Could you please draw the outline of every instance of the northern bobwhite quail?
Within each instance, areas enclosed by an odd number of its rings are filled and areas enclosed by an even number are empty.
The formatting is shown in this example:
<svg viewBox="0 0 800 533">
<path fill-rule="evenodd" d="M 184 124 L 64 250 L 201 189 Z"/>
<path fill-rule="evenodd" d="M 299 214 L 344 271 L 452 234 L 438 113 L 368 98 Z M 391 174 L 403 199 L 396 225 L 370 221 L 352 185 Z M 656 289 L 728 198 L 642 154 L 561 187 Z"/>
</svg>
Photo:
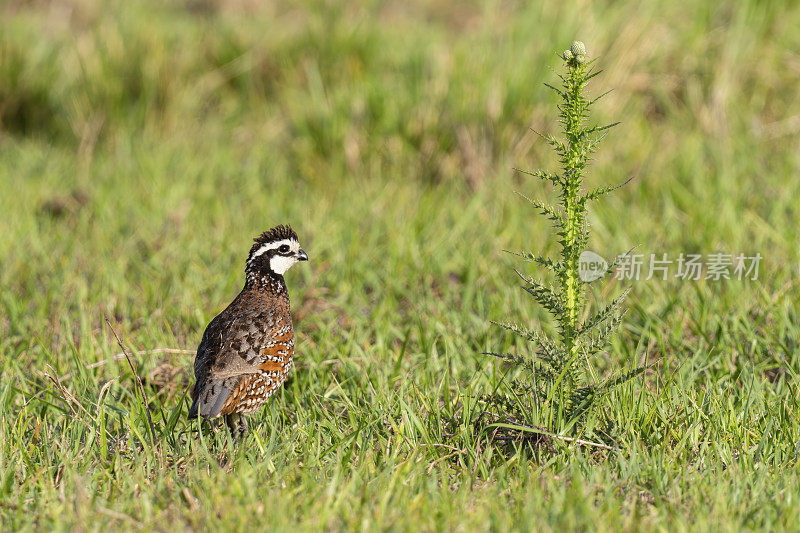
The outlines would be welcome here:
<svg viewBox="0 0 800 533">
<path fill-rule="evenodd" d="M 191 420 L 197 417 L 214 418 L 223 416 L 236 442 L 249 430 L 244 415 L 263 405 L 285 380 L 293 364 L 294 337 L 289 298 L 283 274 L 298 261 L 308 261 L 308 256 L 300 247 L 297 235 L 289 226 L 276 226 L 257 237 L 246 262 L 246 279 L 244 287 L 230 305 L 210 322 L 205 331 L 197 352 L 194 367 L 196 381 L 192 396 L 193 402 L 188 415 Z"/>
</svg>

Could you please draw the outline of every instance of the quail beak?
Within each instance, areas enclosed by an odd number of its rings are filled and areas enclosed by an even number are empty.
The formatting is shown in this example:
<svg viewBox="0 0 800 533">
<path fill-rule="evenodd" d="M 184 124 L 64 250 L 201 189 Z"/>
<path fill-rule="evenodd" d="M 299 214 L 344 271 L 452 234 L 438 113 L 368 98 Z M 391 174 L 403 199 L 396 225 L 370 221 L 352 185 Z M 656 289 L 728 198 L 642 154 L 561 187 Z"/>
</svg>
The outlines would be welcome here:
<svg viewBox="0 0 800 533">
<path fill-rule="evenodd" d="M 309 260 L 308 256 L 304 250 L 300 249 L 295 256 L 296 257 L 298 261 L 307 261 Z"/>
</svg>

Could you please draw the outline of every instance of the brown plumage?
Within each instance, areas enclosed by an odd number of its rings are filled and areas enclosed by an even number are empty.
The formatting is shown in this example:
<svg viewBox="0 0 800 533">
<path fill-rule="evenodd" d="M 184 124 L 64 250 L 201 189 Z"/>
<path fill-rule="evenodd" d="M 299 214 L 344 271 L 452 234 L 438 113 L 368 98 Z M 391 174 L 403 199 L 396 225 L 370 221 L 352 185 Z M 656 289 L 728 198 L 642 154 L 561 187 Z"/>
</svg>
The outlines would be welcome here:
<svg viewBox="0 0 800 533">
<path fill-rule="evenodd" d="M 285 380 L 293 364 L 294 336 L 290 310 L 290 302 L 283 275 L 295 262 L 308 260 L 307 254 L 300 248 L 296 233 L 288 226 L 277 226 L 257 237 L 247 259 L 245 286 L 231 304 L 208 324 L 198 349 L 194 366 L 196 381 L 192 396 L 193 402 L 189 412 L 189 419 L 198 417 L 213 418 L 223 416 L 236 441 L 247 432 L 247 424 L 242 415 L 252 412 L 265 403 Z"/>
</svg>

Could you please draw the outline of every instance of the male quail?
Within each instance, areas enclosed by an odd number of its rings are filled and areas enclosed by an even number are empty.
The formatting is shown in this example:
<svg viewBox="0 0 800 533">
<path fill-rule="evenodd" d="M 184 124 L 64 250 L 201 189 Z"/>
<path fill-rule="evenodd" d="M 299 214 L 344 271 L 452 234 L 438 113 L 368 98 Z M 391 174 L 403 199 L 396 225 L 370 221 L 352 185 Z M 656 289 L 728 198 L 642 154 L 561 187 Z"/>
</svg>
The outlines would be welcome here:
<svg viewBox="0 0 800 533">
<path fill-rule="evenodd" d="M 295 262 L 308 260 L 308 256 L 300 247 L 297 235 L 289 226 L 277 226 L 257 237 L 246 262 L 246 281 L 243 289 L 230 305 L 210 322 L 205 331 L 197 352 L 194 367 L 196 381 L 192 396 L 193 402 L 188 415 L 191 420 L 199 416 L 210 418 L 223 416 L 236 442 L 249 430 L 244 415 L 263 405 L 285 380 L 292 365 L 294 346 L 294 338 L 289 299 L 283 275 Z"/>
</svg>

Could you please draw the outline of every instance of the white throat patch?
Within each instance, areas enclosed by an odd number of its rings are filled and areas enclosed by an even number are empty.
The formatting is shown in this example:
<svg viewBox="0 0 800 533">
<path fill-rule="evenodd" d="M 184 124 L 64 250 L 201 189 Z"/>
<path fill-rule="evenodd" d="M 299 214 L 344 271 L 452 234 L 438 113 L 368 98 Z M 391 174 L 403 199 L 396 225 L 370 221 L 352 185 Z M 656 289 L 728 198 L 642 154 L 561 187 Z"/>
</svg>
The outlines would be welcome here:
<svg viewBox="0 0 800 533">
<path fill-rule="evenodd" d="M 298 259 L 293 256 L 286 256 L 276 255 L 270 259 L 270 268 L 273 272 L 277 274 L 282 275 L 293 265 L 298 262 Z"/>
</svg>

